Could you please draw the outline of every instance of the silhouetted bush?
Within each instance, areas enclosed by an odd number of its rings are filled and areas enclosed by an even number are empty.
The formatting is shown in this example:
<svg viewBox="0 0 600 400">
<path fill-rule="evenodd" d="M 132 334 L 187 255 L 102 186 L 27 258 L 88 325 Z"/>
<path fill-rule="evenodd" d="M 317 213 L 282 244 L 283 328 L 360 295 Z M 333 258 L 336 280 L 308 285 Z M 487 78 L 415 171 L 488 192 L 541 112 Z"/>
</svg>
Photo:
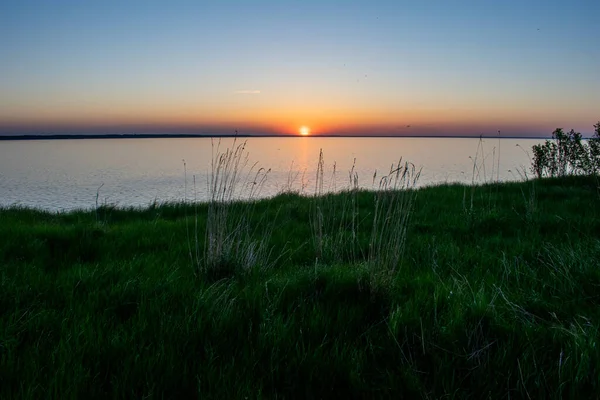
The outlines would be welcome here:
<svg viewBox="0 0 600 400">
<path fill-rule="evenodd" d="M 590 167 L 593 174 L 597 174 L 600 170 L 600 121 L 594 126 L 595 130 L 595 135 L 588 141 L 589 147 L 590 163 Z"/>
<path fill-rule="evenodd" d="M 581 134 L 572 130 L 566 133 L 560 128 L 556 129 L 552 134 L 552 140 L 546 140 L 545 143 L 533 146 L 533 161 L 532 170 L 538 178 L 545 177 L 553 177 L 571 175 L 591 175 L 600 172 L 600 121 L 594 126 L 595 132 L 593 137 L 584 142 Z"/>
</svg>

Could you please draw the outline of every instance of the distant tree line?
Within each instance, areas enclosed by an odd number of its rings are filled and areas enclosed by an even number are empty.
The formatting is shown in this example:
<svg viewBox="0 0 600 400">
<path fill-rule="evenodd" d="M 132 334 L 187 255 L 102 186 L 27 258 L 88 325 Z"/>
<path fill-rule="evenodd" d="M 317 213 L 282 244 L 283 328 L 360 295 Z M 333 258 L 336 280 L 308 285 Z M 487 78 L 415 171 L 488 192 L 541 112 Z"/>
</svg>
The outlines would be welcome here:
<svg viewBox="0 0 600 400">
<path fill-rule="evenodd" d="M 600 121 L 594 125 L 595 131 L 593 137 L 584 142 L 581 134 L 572 130 L 566 133 L 560 128 L 555 130 L 552 134 L 552 140 L 547 140 L 542 144 L 534 145 L 532 148 L 533 152 L 532 171 L 538 178 L 547 177 L 558 177 L 568 175 L 587 175 L 598 174 L 600 171 Z"/>
</svg>

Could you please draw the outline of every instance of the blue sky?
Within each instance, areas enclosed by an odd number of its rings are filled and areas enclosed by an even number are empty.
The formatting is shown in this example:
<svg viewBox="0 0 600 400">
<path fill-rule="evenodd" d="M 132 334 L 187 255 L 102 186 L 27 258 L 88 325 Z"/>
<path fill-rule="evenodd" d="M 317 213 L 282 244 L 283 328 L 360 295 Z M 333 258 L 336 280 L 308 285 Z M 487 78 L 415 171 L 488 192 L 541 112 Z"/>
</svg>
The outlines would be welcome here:
<svg viewBox="0 0 600 400">
<path fill-rule="evenodd" d="M 3 55 L 0 65 L 0 133 L 177 132 L 218 133 L 238 131 L 295 134 L 303 124 L 316 133 L 376 134 L 493 134 L 499 129 L 510 135 L 548 135 L 555 127 L 574 128 L 588 134 L 600 117 L 600 23 L 600 1 L 443 1 L 295 2 L 275 1 L 181 2 L 132 1 L 89 2 L 56 0 L 5 2 L 0 5 L 0 48 Z"/>
</svg>

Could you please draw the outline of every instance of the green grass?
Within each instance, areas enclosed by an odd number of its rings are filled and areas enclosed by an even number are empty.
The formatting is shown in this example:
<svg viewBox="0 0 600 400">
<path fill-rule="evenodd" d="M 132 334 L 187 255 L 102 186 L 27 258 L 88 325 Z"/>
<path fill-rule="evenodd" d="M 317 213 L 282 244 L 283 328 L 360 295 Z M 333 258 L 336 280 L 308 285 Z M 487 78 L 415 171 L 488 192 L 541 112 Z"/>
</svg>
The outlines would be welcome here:
<svg viewBox="0 0 600 400">
<path fill-rule="evenodd" d="M 272 234 L 266 236 L 269 259 L 258 260 L 252 268 L 242 268 L 234 262 L 215 270 L 199 269 L 188 248 L 195 247 L 195 225 L 197 217 L 199 249 L 203 249 L 208 205 L 165 204 L 143 209 L 112 208 L 56 214 L 21 208 L 0 208 L 0 398 L 301 398 L 585 398 L 600 391 L 600 200 L 596 178 L 567 177 L 472 187 L 449 185 L 419 189 L 415 194 L 400 263 L 390 279 L 373 291 L 371 276 L 376 260 L 370 247 L 377 196 L 373 192 L 357 191 L 316 198 L 287 194 L 230 208 L 250 226 L 272 224 Z M 318 258 L 310 219 L 316 203 L 328 223 L 319 240 L 322 244 L 330 237 L 338 248 Z M 341 250 L 339 237 L 353 228 L 352 244 Z"/>
</svg>

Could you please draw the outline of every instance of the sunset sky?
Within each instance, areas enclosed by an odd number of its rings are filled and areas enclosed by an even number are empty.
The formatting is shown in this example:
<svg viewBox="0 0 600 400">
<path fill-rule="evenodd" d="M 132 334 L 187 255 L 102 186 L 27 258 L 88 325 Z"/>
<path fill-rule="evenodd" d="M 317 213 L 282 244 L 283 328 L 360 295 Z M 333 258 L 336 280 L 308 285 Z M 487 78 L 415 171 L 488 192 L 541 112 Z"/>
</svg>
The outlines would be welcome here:
<svg viewBox="0 0 600 400">
<path fill-rule="evenodd" d="M 91 133 L 257 133 L 298 134 L 302 125 L 310 128 L 311 134 L 460 135 L 493 135 L 500 129 L 504 135 L 525 136 L 549 135 L 555 127 L 573 128 L 589 135 L 600 118 L 600 0 L 551 1 L 508 0 L 378 1 L 115 1 L 11 0 L 0 3 L 0 134 Z"/>
</svg>

